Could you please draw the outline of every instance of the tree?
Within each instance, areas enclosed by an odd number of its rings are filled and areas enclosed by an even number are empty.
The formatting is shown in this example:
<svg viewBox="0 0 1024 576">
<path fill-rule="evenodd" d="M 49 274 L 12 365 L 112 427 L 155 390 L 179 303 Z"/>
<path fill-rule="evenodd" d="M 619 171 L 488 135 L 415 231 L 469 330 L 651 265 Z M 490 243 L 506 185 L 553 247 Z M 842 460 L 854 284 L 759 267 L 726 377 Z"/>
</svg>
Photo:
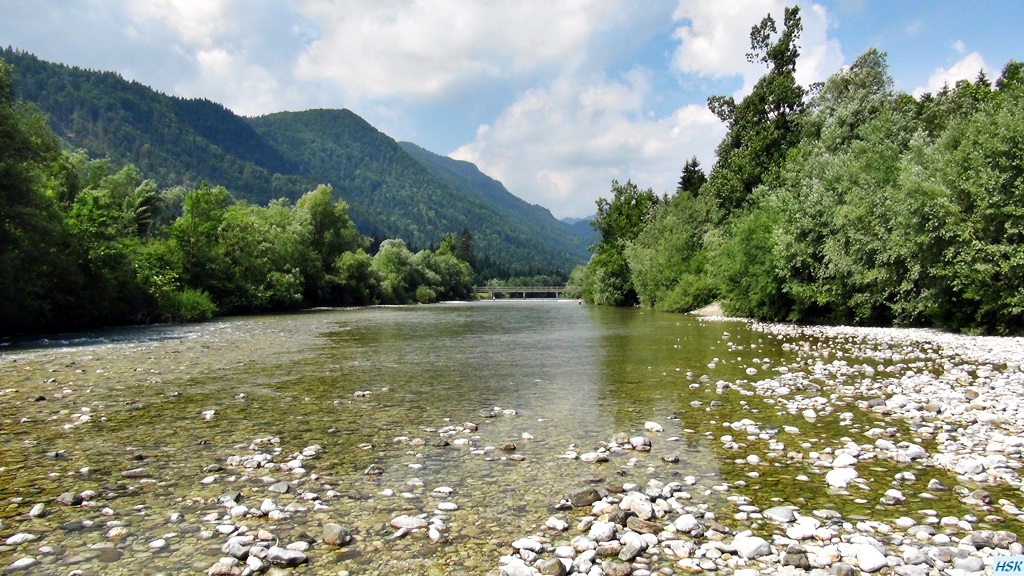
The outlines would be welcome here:
<svg viewBox="0 0 1024 576">
<path fill-rule="evenodd" d="M 428 282 L 437 299 L 444 300 L 463 300 L 469 298 L 473 292 L 473 273 L 468 263 L 450 253 L 422 251 L 413 259 L 416 264 L 432 272 L 434 276 L 428 276 Z"/>
<path fill-rule="evenodd" d="M 413 302 L 416 288 L 422 284 L 422 274 L 413 261 L 414 255 L 407 247 L 404 241 L 399 239 L 390 239 L 382 241 L 379 251 L 373 258 L 372 267 L 380 279 L 380 289 L 382 303 L 393 304 L 405 304 Z"/>
<path fill-rule="evenodd" d="M 303 195 L 296 203 L 296 210 L 302 223 L 308 228 L 308 241 L 311 247 L 320 257 L 325 269 L 343 252 L 352 251 L 363 247 L 363 240 L 348 215 L 348 205 L 342 200 L 332 201 L 333 188 L 329 185 L 319 185 L 316 189 Z"/>
<path fill-rule="evenodd" d="M 751 93 L 737 105 L 732 97 L 714 96 L 708 99 L 709 108 L 728 126 L 728 133 L 716 150 L 718 159 L 702 192 L 714 199 L 723 219 L 741 207 L 756 187 L 761 184 L 772 171 L 781 167 L 789 149 L 800 141 L 799 118 L 804 108 L 804 90 L 795 81 L 795 66 L 799 54 L 797 44 L 802 27 L 798 6 L 785 9 L 783 32 L 779 33 L 774 19 L 769 15 L 751 29 L 751 52 L 746 55 L 749 62 L 765 64 L 769 71 L 757 81 Z"/>
<path fill-rule="evenodd" d="M 216 303 L 225 300 L 231 292 L 230 264 L 224 255 L 220 240 L 220 226 L 232 197 L 223 187 L 212 188 L 204 183 L 199 188 L 188 193 L 184 199 L 182 215 L 171 226 L 170 235 L 182 251 L 182 279 L 185 285 L 207 292 Z"/>
<path fill-rule="evenodd" d="M 360 249 L 353 252 L 345 252 L 340 255 L 333 266 L 333 271 L 328 278 L 329 291 L 330 295 L 328 299 L 329 304 L 344 306 L 361 306 L 371 304 L 378 300 L 380 284 L 379 270 L 373 267 L 373 259 L 364 250 Z"/>
<path fill-rule="evenodd" d="M 266 311 L 297 308 L 303 301 L 303 276 L 300 268 L 305 252 L 299 227 L 293 225 L 294 214 L 285 201 L 271 202 L 267 208 L 250 205 L 244 202 L 233 204 L 226 209 L 218 230 L 219 247 L 227 266 L 230 290 L 217 302 L 225 311 L 238 312 Z"/>
<path fill-rule="evenodd" d="M 474 246 L 474 239 L 469 229 L 464 227 L 459 234 L 456 240 L 453 254 L 459 259 L 466 263 L 472 268 L 476 268 L 476 256 Z"/>
<path fill-rule="evenodd" d="M 32 108 L 16 102 L 11 68 L 0 59 L 0 325 L 7 334 L 59 322 L 73 301 L 76 281 L 72 268 L 72 252 L 56 198 L 44 192 L 47 187 L 61 188 L 59 175 L 52 170 L 60 157 L 58 142 L 46 125 L 45 119 Z"/>
<path fill-rule="evenodd" d="M 944 207 L 933 227 L 941 226 L 945 245 L 935 271 L 948 285 L 947 298 L 935 311 L 941 313 L 940 322 L 956 329 L 1012 334 L 1024 333 L 1024 209 L 1024 109 L 1024 85 L 1019 74 L 1020 64 L 1010 63 L 997 83 L 998 93 L 986 97 L 976 113 L 959 119 L 948 128 L 932 149 L 932 178 L 946 192 L 941 200 Z"/>
<path fill-rule="evenodd" d="M 671 311 L 689 311 L 705 305 L 713 300 L 714 290 L 705 273 L 706 253 L 703 244 L 708 230 L 709 204 L 704 197 L 679 194 L 654 209 L 648 221 L 634 239 L 626 244 L 625 253 L 634 289 L 641 305 Z"/>
<path fill-rule="evenodd" d="M 588 265 L 587 283 L 584 287 L 584 298 L 593 303 L 621 306 L 629 306 L 637 303 L 637 295 L 631 281 L 630 272 L 624 252 L 626 245 L 638 235 L 646 223 L 652 211 L 662 200 L 649 189 L 641 191 L 631 180 L 623 184 L 612 180 L 612 201 L 601 197 L 597 201 L 597 213 L 591 224 L 602 236 Z"/>
<path fill-rule="evenodd" d="M 697 196 L 701 188 L 707 180 L 707 177 L 700 165 L 699 160 L 694 156 L 685 163 L 677 188 L 677 194 L 687 194 L 691 196 Z"/>
<path fill-rule="evenodd" d="M 899 209 L 896 201 L 901 157 L 912 131 L 897 112 L 897 103 L 882 53 L 870 49 L 845 70 L 835 73 L 821 87 L 804 118 L 804 139 L 790 151 L 785 164 L 768 183 L 757 189 L 744 209 L 736 213 L 725 229 L 724 239 L 711 261 L 730 312 L 762 318 L 863 324 L 891 322 L 896 316 L 893 303 L 914 284 L 914 265 L 903 250 L 906 243 L 892 240 Z"/>
<path fill-rule="evenodd" d="M 620 184 L 616 179 L 611 182 L 612 199 L 597 198 L 597 212 L 590 225 L 601 234 L 601 245 L 611 247 L 625 243 L 636 237 L 654 206 L 662 200 L 651 189 L 640 190 L 638 186 L 630 181 Z"/>
<path fill-rule="evenodd" d="M 348 206 L 343 200 L 333 201 L 331 185 L 320 185 L 315 189 L 305 194 L 297 201 L 295 209 L 298 223 L 304 230 L 306 248 L 313 257 L 304 268 L 305 285 L 304 292 L 307 301 L 315 302 L 325 297 L 327 288 L 326 277 L 341 254 L 357 250 L 365 247 L 365 240 L 358 232 L 354 224 L 348 215 Z"/>
<path fill-rule="evenodd" d="M 892 79 L 888 73 L 885 53 L 871 48 L 857 58 L 849 67 L 839 71 L 828 78 L 811 101 L 809 109 L 810 114 L 805 123 L 805 139 L 821 139 L 822 146 L 826 152 L 841 150 L 855 140 L 864 140 L 867 135 L 863 133 L 870 121 L 882 114 L 893 114 L 897 109 Z"/>
</svg>

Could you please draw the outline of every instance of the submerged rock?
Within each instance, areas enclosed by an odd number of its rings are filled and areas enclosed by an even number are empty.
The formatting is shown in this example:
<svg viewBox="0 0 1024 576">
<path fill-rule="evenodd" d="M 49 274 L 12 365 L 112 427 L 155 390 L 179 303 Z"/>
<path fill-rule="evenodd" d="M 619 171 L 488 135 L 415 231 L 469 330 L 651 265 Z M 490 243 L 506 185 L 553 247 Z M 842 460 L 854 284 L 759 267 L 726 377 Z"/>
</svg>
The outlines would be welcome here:
<svg viewBox="0 0 1024 576">
<path fill-rule="evenodd" d="M 278 546 L 274 546 L 268 549 L 265 561 L 272 564 L 287 567 L 296 567 L 307 562 L 308 559 L 305 553 L 301 551 L 284 548 Z"/>
<path fill-rule="evenodd" d="M 591 487 L 587 487 L 574 491 L 568 495 L 568 499 L 573 507 L 581 507 L 588 506 L 602 499 L 601 493 L 595 488 Z"/>
<path fill-rule="evenodd" d="M 323 530 L 323 541 L 327 544 L 337 546 L 345 546 L 353 542 L 353 537 L 351 533 L 347 528 L 335 523 L 329 523 L 324 525 Z"/>
</svg>

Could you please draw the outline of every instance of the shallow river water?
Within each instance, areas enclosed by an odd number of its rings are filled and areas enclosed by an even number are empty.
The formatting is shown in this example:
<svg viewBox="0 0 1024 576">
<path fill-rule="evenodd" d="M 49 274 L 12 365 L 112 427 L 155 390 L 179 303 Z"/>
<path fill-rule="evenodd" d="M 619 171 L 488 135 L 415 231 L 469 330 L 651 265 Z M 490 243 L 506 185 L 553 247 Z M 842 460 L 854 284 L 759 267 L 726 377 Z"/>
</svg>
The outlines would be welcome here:
<svg viewBox="0 0 1024 576">
<path fill-rule="evenodd" d="M 857 465 L 866 482 L 855 491 L 829 489 L 813 462 L 783 457 L 788 452 L 830 451 L 876 427 L 934 448 L 928 437 L 915 437 L 909 422 L 864 409 L 857 394 L 834 395 L 825 376 L 792 394 L 827 397 L 811 420 L 744 385 L 820 353 L 855 365 L 859 360 L 845 343 L 788 339 L 753 330 L 741 321 L 705 321 L 692 316 L 580 306 L 574 301 L 527 300 L 335 311 L 225 319 L 199 325 L 140 327 L 0 347 L 0 567 L 31 556 L 27 574 L 199 574 L 222 557 L 223 526 L 270 532 L 282 544 L 311 539 L 307 563 L 289 571 L 298 574 L 481 574 L 494 569 L 515 538 L 538 530 L 552 515 L 579 516 L 553 507 L 570 492 L 586 486 L 690 478 L 692 498 L 728 521 L 737 511 L 732 495 L 741 494 L 763 508 L 781 504 L 840 510 L 848 519 L 891 519 L 937 508 L 942 516 L 980 515 L 953 490 L 922 497 L 924 481 L 935 478 L 948 486 L 960 484 L 951 471 L 880 459 Z M 566 456 L 599 449 L 619 432 L 650 437 L 651 452 L 611 452 L 607 463 L 589 463 Z M 433 542 L 422 529 L 396 538 L 393 517 L 425 515 L 444 519 L 443 537 Z M 899 507 L 881 505 L 879 498 L 900 471 L 914 471 L 922 482 Z M 261 513 L 233 517 L 218 497 L 237 491 L 239 503 L 255 511 L 267 497 L 288 513 L 273 519 Z M 356 537 L 352 545 L 337 548 L 320 542 L 325 523 L 342 524 Z M 1019 490 L 992 484 L 992 496 L 1024 506 Z M 235 458 L 270 453 L 273 466 L 248 469 Z M 1005 515 L 997 529 L 1020 532 L 1020 520 Z M 84 502 L 62 505 L 56 499 L 66 492 L 86 496 Z M 308 456 L 290 470 L 282 466 L 311 445 Z M 291 483 L 287 494 L 267 490 L 279 480 Z M 14 534 L 34 534 L 32 541 L 4 544 Z M 644 431 L 647 422 L 657 422 L 663 432 Z M 442 501 L 455 510 L 435 512 Z"/>
</svg>

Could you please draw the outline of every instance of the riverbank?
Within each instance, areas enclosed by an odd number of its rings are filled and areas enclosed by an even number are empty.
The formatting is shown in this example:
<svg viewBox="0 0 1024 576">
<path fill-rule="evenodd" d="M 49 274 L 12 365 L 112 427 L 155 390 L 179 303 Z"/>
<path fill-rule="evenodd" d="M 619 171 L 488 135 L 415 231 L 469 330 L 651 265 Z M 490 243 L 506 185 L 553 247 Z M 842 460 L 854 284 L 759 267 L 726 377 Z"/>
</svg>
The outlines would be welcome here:
<svg viewBox="0 0 1024 576">
<path fill-rule="evenodd" d="M 692 573 L 777 574 L 823 574 L 891 573 L 905 576 L 982 574 L 991 571 L 994 558 L 1024 554 L 1019 538 L 1024 512 L 1019 507 L 1024 398 L 1024 339 L 964 336 L 932 330 L 802 326 L 752 323 L 752 329 L 786 341 L 786 347 L 802 353 L 789 365 L 746 368 L 750 379 L 715 383 L 767 399 L 783 411 L 811 423 L 838 410 L 850 434 L 831 446 L 817 447 L 800 439 L 796 425 L 776 430 L 752 417 L 724 423 L 720 443 L 736 454 L 752 483 L 766 466 L 791 468 L 801 482 L 824 484 L 839 500 L 852 496 L 864 503 L 875 501 L 875 514 L 846 515 L 832 508 L 807 508 L 799 494 L 765 498 L 743 480 L 706 486 L 693 476 L 652 478 L 645 483 L 607 483 L 568 494 L 562 504 L 572 512 L 550 517 L 543 530 L 515 540 L 494 575 L 550 574 L 636 575 Z M 644 436 L 618 435 L 594 446 L 606 459 L 651 448 L 648 436 L 662 432 L 659 422 L 646 422 Z M 902 510 L 909 499 L 928 501 L 950 490 L 973 510 L 955 517 L 934 509 Z M 732 505 L 723 511 L 692 503 L 693 494 L 723 493 Z M 898 426 L 857 426 L 858 410 L 878 415 Z M 892 477 L 879 477 L 881 460 L 900 465 Z M 933 476 L 935 468 L 949 472 L 956 481 L 948 485 Z M 994 498 L 989 490 L 1006 487 L 1016 499 Z M 713 307 L 696 312 L 703 316 L 721 316 Z M 757 450 L 758 442 L 768 442 L 767 451 Z"/>
</svg>

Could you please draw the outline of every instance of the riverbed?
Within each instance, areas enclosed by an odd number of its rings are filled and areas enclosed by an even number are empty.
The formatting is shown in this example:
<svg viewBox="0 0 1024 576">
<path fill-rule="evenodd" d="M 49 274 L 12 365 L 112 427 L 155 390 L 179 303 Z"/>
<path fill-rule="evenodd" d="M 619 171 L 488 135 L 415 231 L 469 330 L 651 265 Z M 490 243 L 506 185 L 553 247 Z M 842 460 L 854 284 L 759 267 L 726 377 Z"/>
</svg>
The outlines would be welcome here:
<svg viewBox="0 0 1024 576">
<path fill-rule="evenodd" d="M 931 525 L 953 545 L 974 531 L 1020 533 L 1021 394 L 1024 345 L 1019 339 L 972 338 L 919 330 L 869 330 L 758 325 L 743 321 L 580 306 L 574 301 L 523 300 L 337 311 L 225 319 L 203 324 L 122 329 L 12 344 L 0 350 L 0 565 L 31 574 L 109 574 L 230 572 L 280 570 L 301 574 L 482 574 L 521 552 L 511 544 L 526 535 L 567 543 L 595 511 L 586 505 L 568 509 L 563 500 L 581 488 L 596 487 L 614 501 L 618 488 L 677 482 L 682 486 L 668 498 L 737 534 L 746 529 L 769 539 L 788 530 L 761 511 L 784 505 L 808 515 L 828 509 L 860 533 Z M 631 570 L 682 569 L 681 558 L 662 552 Z M 298 553 L 253 560 L 227 545 Z M 753 558 L 715 568 L 726 571 L 758 566 Z M 352 536 L 325 542 L 325 526 Z M 641 449 L 621 440 L 643 437 Z"/>
</svg>

